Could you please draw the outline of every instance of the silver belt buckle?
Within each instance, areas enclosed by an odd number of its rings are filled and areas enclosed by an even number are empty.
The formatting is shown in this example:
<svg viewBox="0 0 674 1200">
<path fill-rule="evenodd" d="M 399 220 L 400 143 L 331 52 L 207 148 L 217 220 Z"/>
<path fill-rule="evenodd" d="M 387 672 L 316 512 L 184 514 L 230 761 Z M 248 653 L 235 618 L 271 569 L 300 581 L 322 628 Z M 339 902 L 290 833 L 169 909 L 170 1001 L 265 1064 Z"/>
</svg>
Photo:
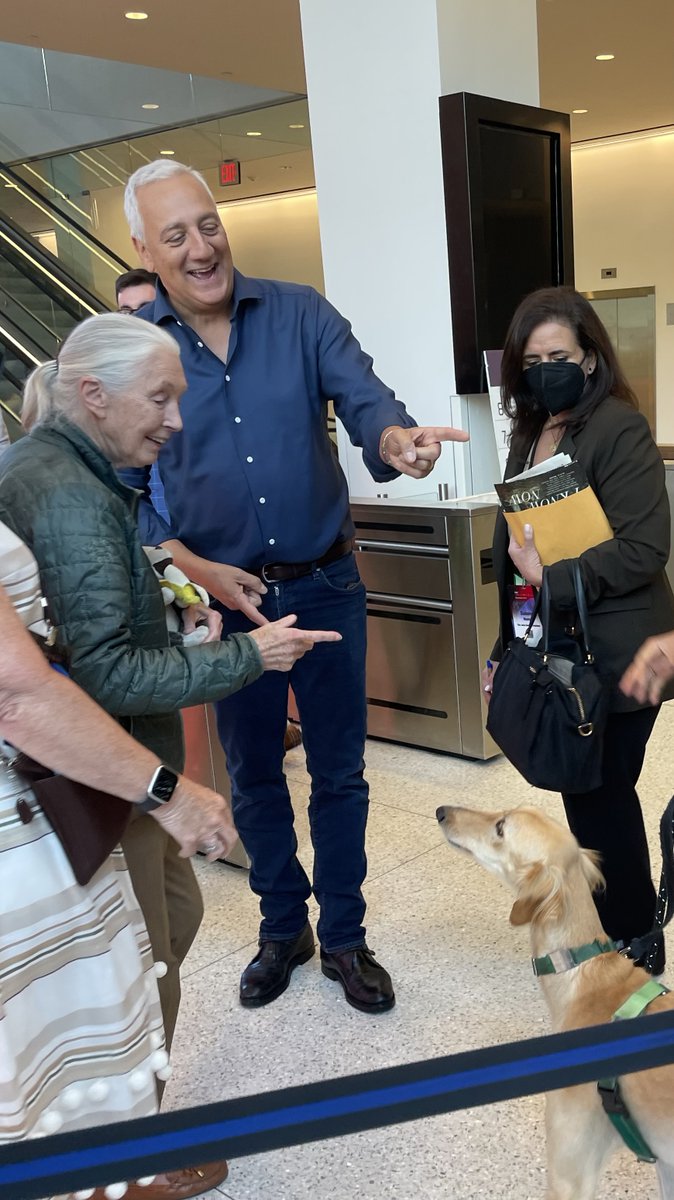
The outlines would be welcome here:
<svg viewBox="0 0 674 1200">
<path fill-rule="evenodd" d="M 262 566 L 260 574 L 263 581 L 268 584 L 274 582 L 274 580 L 267 576 L 267 568 L 278 564 L 267 563 Z"/>
</svg>

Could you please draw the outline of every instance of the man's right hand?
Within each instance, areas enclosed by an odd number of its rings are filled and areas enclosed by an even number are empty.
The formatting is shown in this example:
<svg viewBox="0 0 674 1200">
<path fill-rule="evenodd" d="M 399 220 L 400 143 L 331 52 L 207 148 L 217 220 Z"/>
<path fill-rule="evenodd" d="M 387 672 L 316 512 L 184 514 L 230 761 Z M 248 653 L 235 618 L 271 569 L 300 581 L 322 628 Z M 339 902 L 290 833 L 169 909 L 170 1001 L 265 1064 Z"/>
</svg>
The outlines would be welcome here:
<svg viewBox="0 0 674 1200">
<path fill-rule="evenodd" d="M 150 814 L 179 845 L 181 857 L 189 857 L 199 850 L 204 851 L 210 862 L 226 855 L 236 843 L 238 834 L 233 822 L 230 805 L 224 798 L 210 789 L 181 776 L 170 802 L 152 810 Z"/>
<path fill-rule="evenodd" d="M 265 670 L 289 671 L 298 659 L 320 642 L 336 642 L 342 640 L 340 633 L 332 631 L 310 631 L 292 628 L 298 618 L 292 614 L 282 618 L 248 634 L 256 644 L 262 658 L 263 665 Z"/>
<path fill-rule="evenodd" d="M 258 626 L 267 625 L 267 619 L 258 610 L 263 596 L 267 591 L 265 584 L 256 576 L 234 566 L 213 562 L 208 565 L 207 583 L 203 584 L 211 594 L 227 608 L 234 611 L 239 610 Z"/>
</svg>

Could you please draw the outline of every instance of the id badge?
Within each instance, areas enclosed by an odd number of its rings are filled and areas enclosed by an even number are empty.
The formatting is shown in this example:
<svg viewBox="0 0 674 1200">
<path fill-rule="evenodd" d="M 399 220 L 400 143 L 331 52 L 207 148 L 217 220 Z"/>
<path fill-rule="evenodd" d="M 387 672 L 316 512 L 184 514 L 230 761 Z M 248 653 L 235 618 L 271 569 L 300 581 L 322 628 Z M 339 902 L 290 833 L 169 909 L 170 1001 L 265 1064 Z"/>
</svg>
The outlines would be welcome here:
<svg viewBox="0 0 674 1200">
<path fill-rule="evenodd" d="M 515 584 L 509 588 L 512 623 L 515 637 L 524 637 L 527 633 L 532 615 L 536 602 L 536 589 L 531 585 L 525 584 L 519 585 Z M 527 643 L 531 647 L 537 646 L 542 636 L 542 624 L 539 616 L 537 616 L 531 628 Z"/>
</svg>

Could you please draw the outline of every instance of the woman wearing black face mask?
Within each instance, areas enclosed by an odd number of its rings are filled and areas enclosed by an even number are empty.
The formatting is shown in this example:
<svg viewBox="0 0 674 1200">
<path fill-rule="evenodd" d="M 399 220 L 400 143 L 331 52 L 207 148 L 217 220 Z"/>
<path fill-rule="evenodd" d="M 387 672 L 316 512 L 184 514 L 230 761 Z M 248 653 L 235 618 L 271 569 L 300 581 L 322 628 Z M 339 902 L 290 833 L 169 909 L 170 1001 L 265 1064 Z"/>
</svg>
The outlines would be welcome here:
<svg viewBox="0 0 674 1200">
<path fill-rule="evenodd" d="M 578 559 L 588 604 L 595 659 L 614 681 L 605 740 L 602 787 L 591 792 L 562 796 L 569 825 L 581 844 L 600 851 L 607 889 L 595 898 L 601 919 L 608 936 L 627 943 L 652 928 L 655 902 L 646 837 L 636 786 L 659 705 L 642 705 L 618 691 L 618 681 L 644 640 L 674 627 L 674 599 L 664 572 L 670 549 L 670 516 L 662 460 L 632 391 L 621 370 L 607 332 L 588 301 L 572 288 L 543 289 L 526 297 L 515 312 L 506 340 L 502 364 L 502 401 L 514 423 L 506 479 L 563 451 L 581 463 L 614 531 L 614 538 L 584 552 Z M 505 519 L 499 513 L 495 529 L 493 554 L 500 599 L 500 637 L 491 654 L 495 666 L 513 634 L 510 586 L 518 575 L 535 587 L 541 586 L 543 569 L 531 536 L 522 547 L 509 536 Z M 555 619 L 561 627 L 574 625 L 573 560 L 563 560 L 546 568 Z M 485 700 L 490 698 L 492 670 L 484 676 Z M 653 969 L 658 974 L 664 967 L 664 945 Z M 674 680 L 661 698 L 674 697 Z"/>
</svg>

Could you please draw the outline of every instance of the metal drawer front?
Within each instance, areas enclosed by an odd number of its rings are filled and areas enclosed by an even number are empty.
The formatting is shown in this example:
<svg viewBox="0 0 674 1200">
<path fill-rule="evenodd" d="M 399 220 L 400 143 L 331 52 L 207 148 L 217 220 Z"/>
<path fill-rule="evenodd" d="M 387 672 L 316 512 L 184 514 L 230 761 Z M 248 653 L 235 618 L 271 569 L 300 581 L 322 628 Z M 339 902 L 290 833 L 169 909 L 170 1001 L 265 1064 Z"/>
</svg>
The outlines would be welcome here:
<svg viewBox="0 0 674 1200">
<path fill-rule="evenodd" d="M 361 550 L 356 553 L 359 571 L 368 592 L 390 594 L 414 599 L 435 600 L 447 603 L 450 599 L 449 557 L 434 557 L 427 555 L 370 551 Z"/>
<path fill-rule="evenodd" d="M 368 604 L 368 646 L 367 669 L 368 731 L 370 735 L 456 753 L 461 751 L 453 640 L 453 623 L 451 614 L 425 608 L 382 606 L 371 600 Z"/>
<path fill-rule="evenodd" d="M 447 546 L 446 520 L 443 512 L 424 509 L 395 508 L 353 504 L 351 510 L 357 541 L 361 539 L 386 543 L 390 542 L 434 546 Z"/>
</svg>

